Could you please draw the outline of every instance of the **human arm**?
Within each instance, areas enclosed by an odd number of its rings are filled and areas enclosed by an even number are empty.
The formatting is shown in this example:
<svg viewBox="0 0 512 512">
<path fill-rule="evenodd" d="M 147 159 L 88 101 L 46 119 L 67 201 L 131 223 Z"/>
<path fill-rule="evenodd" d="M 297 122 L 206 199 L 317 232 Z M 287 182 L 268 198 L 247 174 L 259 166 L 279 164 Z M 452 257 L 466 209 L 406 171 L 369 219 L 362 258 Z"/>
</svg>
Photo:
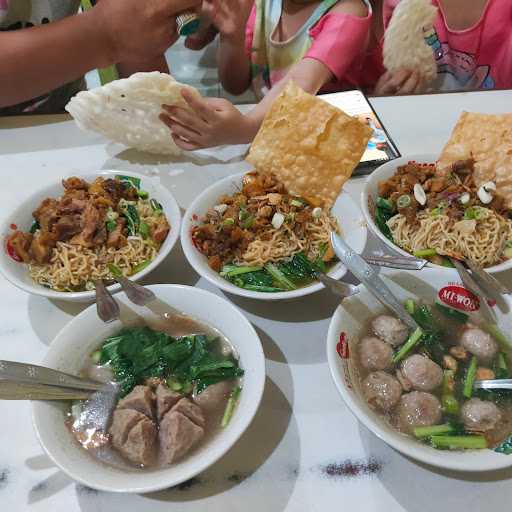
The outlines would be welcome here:
<svg viewBox="0 0 512 512">
<path fill-rule="evenodd" d="M 251 142 L 259 129 L 266 113 L 274 100 L 281 92 L 289 80 L 293 80 L 302 88 L 308 92 L 315 94 L 332 76 L 330 70 L 319 61 L 312 59 L 303 59 L 292 68 L 283 80 L 278 83 L 248 114 L 244 115 L 233 105 L 228 100 L 217 98 L 200 98 L 186 90 L 182 90 L 182 95 L 193 111 L 191 112 L 179 107 L 171 106 L 165 106 L 161 119 L 171 130 L 173 139 L 180 148 L 187 150 L 191 150 L 227 144 L 239 144 Z"/>
<path fill-rule="evenodd" d="M 184 90 L 184 96 L 194 113 L 172 106 L 164 109 L 167 114 L 161 118 L 172 131 L 176 144 L 184 149 L 194 149 L 224 144 L 248 143 L 253 139 L 273 101 L 281 92 L 289 80 L 293 80 L 299 87 L 312 94 L 316 94 L 322 86 L 336 78 L 341 79 L 356 56 L 365 48 L 370 20 L 365 9 L 356 10 L 360 8 L 358 2 L 343 3 L 343 9 L 354 9 L 354 12 L 328 14 L 311 32 L 314 42 L 304 58 L 291 67 L 286 76 L 275 85 L 260 103 L 244 116 L 229 101 L 217 99 L 207 99 L 199 100 L 192 97 Z M 339 37 L 340 33 L 344 34 L 343 38 Z"/>
<path fill-rule="evenodd" d="M 143 3 L 136 0 L 104 0 L 87 12 L 45 25 L 0 33 L 0 107 L 9 106 L 36 97 L 77 78 L 92 69 L 105 67 L 125 60 L 142 61 L 162 55 L 175 39 L 175 14 L 196 5 L 199 0 L 147 0 Z"/>
<path fill-rule="evenodd" d="M 203 13 L 219 31 L 220 37 L 217 60 L 219 79 L 223 87 L 229 92 L 236 95 L 241 94 L 250 87 L 250 61 L 245 50 L 246 25 L 255 0 L 204 0 L 202 6 Z"/>
</svg>

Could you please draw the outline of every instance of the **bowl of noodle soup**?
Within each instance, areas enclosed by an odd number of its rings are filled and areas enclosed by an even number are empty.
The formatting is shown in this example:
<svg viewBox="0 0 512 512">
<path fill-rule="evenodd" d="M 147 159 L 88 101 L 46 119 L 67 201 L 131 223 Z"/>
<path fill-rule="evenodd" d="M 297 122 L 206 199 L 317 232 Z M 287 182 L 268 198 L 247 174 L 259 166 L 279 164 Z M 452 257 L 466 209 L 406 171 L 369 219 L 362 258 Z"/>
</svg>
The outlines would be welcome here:
<svg viewBox="0 0 512 512">
<path fill-rule="evenodd" d="M 166 235 L 159 244 L 148 244 L 142 236 L 126 236 L 126 243 L 120 248 L 109 248 L 104 244 L 96 247 L 86 248 L 68 241 L 58 243 L 53 249 L 49 261 L 43 264 L 34 263 L 26 264 L 18 258 L 13 259 L 13 252 L 9 242 L 14 232 L 29 233 L 34 223 L 33 212 L 47 200 L 60 199 L 64 193 L 62 180 L 45 186 L 30 196 L 5 218 L 0 228 L 3 249 L 0 253 L 0 270 L 7 280 L 19 288 L 29 293 L 55 299 L 77 302 L 93 301 L 95 297 L 95 289 L 87 289 L 83 284 L 94 279 L 109 279 L 112 274 L 112 269 L 120 271 L 134 281 L 140 280 L 158 266 L 172 250 L 179 236 L 181 221 L 181 214 L 178 204 L 170 192 L 156 178 L 123 171 L 104 170 L 71 178 L 91 184 L 99 178 L 105 180 L 132 180 L 136 183 L 140 183 L 140 190 L 146 193 L 135 201 L 127 201 L 137 207 L 140 224 L 146 224 L 152 234 L 156 220 L 150 200 L 156 209 L 160 208 L 161 222 L 167 221 L 169 229 Z M 107 287 L 112 292 L 120 291 L 120 285 L 116 283 Z"/>
<path fill-rule="evenodd" d="M 181 232 L 181 242 L 186 257 L 193 268 L 203 277 L 224 291 L 240 296 L 265 300 L 289 299 L 304 296 L 323 289 L 323 285 L 314 278 L 295 281 L 295 286 L 285 289 L 274 283 L 267 286 L 248 284 L 241 286 L 238 278 L 254 274 L 255 278 L 267 270 L 268 265 L 282 277 L 282 265 L 303 263 L 307 266 L 314 258 L 318 261 L 327 248 L 331 229 L 337 229 L 356 252 L 361 253 L 365 247 L 367 232 L 363 217 L 355 201 L 345 192 L 341 193 L 330 212 L 318 207 L 317 215 L 312 219 L 313 205 L 305 207 L 299 205 L 298 199 L 282 190 L 278 181 L 275 189 L 280 191 L 248 198 L 246 208 L 235 210 L 234 223 L 230 218 L 231 199 L 237 200 L 244 191 L 244 180 L 253 173 L 241 173 L 223 179 L 212 185 L 194 200 L 184 215 Z M 231 233 L 252 231 L 257 233 L 247 245 L 225 248 L 222 240 L 211 248 L 211 256 L 199 246 L 197 234 L 204 226 L 207 218 L 212 222 L 217 234 L 228 221 L 234 229 Z M 338 261 L 332 258 L 322 269 L 334 278 L 339 280 L 348 270 Z M 288 220 L 290 215 L 300 215 L 309 208 L 309 213 L 298 235 Z M 261 221 L 255 211 L 263 212 L 267 208 L 267 220 L 263 222 L 264 227 L 255 231 L 254 226 L 248 227 L 252 216 L 256 225 Z M 271 222 L 282 213 L 285 218 L 279 225 Z M 217 269 L 211 261 L 218 255 L 222 256 Z M 259 201 L 258 208 L 253 206 L 253 201 Z M 298 205 L 290 207 L 290 203 Z"/>
<path fill-rule="evenodd" d="M 494 199 L 490 204 L 483 204 L 479 199 L 473 184 L 469 185 L 472 161 L 461 162 L 461 169 L 451 173 L 457 183 L 452 187 L 442 190 L 445 185 L 439 184 L 440 191 L 432 192 L 429 185 L 425 185 L 426 205 L 419 205 L 412 188 L 413 182 L 405 186 L 412 190 L 406 194 L 401 191 L 390 194 L 385 190 L 385 184 L 390 183 L 399 172 L 406 174 L 408 165 L 424 168 L 426 173 L 436 177 L 439 170 L 434 167 L 438 157 L 432 153 L 398 158 L 379 167 L 367 178 L 361 197 L 361 207 L 366 221 L 372 232 L 391 250 L 405 256 L 415 256 L 429 260 L 428 266 L 440 269 L 446 269 L 452 266 L 446 256 L 450 255 L 462 259 L 470 259 L 491 273 L 500 272 L 512 268 L 511 250 L 512 244 L 512 223 L 506 209 L 492 191 Z M 394 209 L 386 214 L 387 203 Z M 409 207 L 414 208 L 414 212 L 406 212 Z M 402 200 L 401 207 L 396 206 Z"/>
</svg>

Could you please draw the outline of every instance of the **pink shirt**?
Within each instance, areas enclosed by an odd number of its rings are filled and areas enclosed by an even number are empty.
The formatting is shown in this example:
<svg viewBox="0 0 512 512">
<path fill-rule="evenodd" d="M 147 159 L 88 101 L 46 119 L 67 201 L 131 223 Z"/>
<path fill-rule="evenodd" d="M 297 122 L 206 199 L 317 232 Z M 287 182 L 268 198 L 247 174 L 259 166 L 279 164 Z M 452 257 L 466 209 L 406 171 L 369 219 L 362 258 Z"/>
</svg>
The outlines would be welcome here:
<svg viewBox="0 0 512 512">
<path fill-rule="evenodd" d="M 432 0 L 432 4 L 438 7 L 439 11 L 432 30 L 425 34 L 427 43 L 432 47 L 437 63 L 438 75 L 433 87 L 439 91 L 505 88 L 512 88 L 512 2 L 508 0 L 489 0 L 479 21 L 473 26 L 465 30 L 450 30 L 447 25 L 442 8 L 437 0 Z M 383 9 L 385 27 L 389 24 L 390 18 L 399 0 L 385 0 Z"/>
<path fill-rule="evenodd" d="M 332 92 L 356 88 L 372 89 L 381 73 L 381 69 L 376 70 L 374 66 L 367 68 L 368 60 L 374 61 L 374 53 L 367 50 L 371 25 L 371 14 L 365 17 L 359 17 L 349 14 L 328 12 L 313 26 L 309 29 L 308 33 L 311 40 L 311 45 L 302 58 L 313 58 L 327 66 L 334 76 L 334 80 L 323 87 L 321 92 Z M 256 9 L 254 5 L 246 26 L 246 53 L 250 57 L 253 46 L 254 31 L 256 19 Z M 271 86 L 275 85 L 285 75 L 287 70 L 280 70 L 270 69 L 269 78 Z"/>
</svg>

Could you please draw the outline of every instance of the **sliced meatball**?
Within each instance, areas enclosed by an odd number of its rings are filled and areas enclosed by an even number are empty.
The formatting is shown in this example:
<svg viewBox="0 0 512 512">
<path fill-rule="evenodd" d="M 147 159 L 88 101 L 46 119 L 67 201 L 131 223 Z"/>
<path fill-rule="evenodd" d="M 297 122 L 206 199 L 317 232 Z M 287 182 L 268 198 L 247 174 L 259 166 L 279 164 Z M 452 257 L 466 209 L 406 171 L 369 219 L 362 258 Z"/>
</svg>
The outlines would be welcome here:
<svg viewBox="0 0 512 512">
<path fill-rule="evenodd" d="M 156 403 L 157 417 L 159 422 L 165 414 L 184 397 L 180 394 L 172 390 L 163 384 L 159 384 L 156 390 Z"/>
<path fill-rule="evenodd" d="M 369 374 L 362 383 L 363 394 L 371 407 L 378 409 L 384 412 L 390 411 L 399 401 L 402 391 L 402 387 L 396 378 L 389 374 L 383 371 L 378 371 Z"/>
<path fill-rule="evenodd" d="M 376 337 L 365 337 L 360 341 L 359 348 L 359 356 L 361 365 L 366 369 L 372 371 L 389 369 L 392 365 L 392 361 L 393 351 L 391 346 L 387 343 Z"/>
<path fill-rule="evenodd" d="M 200 442 L 204 435 L 204 429 L 197 425 L 186 416 L 179 412 L 171 410 L 164 417 L 160 424 L 159 436 L 161 455 L 161 459 L 165 464 L 170 464 L 179 460 L 195 446 Z"/>
<path fill-rule="evenodd" d="M 119 449 L 120 453 L 127 459 L 136 464 L 140 464 L 145 466 L 150 465 L 154 462 L 155 458 L 156 448 L 157 431 L 156 427 L 152 421 L 146 417 L 140 421 L 130 430 L 126 441 Z"/>
<path fill-rule="evenodd" d="M 401 397 L 398 412 L 398 422 L 400 430 L 411 433 L 415 427 L 431 426 L 438 424 L 441 420 L 442 414 L 441 405 L 438 399 L 433 395 L 429 393 L 418 391 L 414 391 L 405 394 Z"/>
<path fill-rule="evenodd" d="M 112 438 L 112 443 L 115 448 L 120 449 L 127 439 L 129 432 L 136 424 L 144 419 L 145 415 L 137 411 L 128 409 L 115 409 L 113 413 L 112 422 L 109 431 Z"/>
<path fill-rule="evenodd" d="M 408 336 L 409 328 L 398 319 L 388 315 L 380 315 L 372 321 L 372 329 L 375 334 L 386 342 L 393 346 L 398 346 L 405 342 Z"/>
<path fill-rule="evenodd" d="M 193 400 L 206 414 L 214 414 L 216 411 L 223 410 L 233 388 L 233 384 L 232 381 L 223 381 L 209 386 L 199 394 L 194 396 Z"/>
<path fill-rule="evenodd" d="M 443 377 L 443 372 L 440 366 L 425 356 L 418 354 L 414 354 L 406 359 L 402 364 L 401 372 L 403 376 L 411 385 L 413 389 L 421 391 L 431 391 L 436 388 L 441 384 Z"/>
<path fill-rule="evenodd" d="M 146 415 L 150 418 L 154 418 L 154 407 L 155 397 L 152 389 L 148 386 L 139 385 L 134 387 L 132 391 L 122 399 L 119 402 L 117 408 L 120 409 L 132 409 Z"/>
<path fill-rule="evenodd" d="M 202 427 L 205 425 L 205 420 L 204 416 L 200 407 L 187 398 L 183 398 L 170 410 L 174 412 L 179 412 L 187 417 L 196 424 Z"/>
<path fill-rule="evenodd" d="M 486 363 L 491 362 L 497 353 L 499 348 L 497 342 L 487 333 L 477 327 L 466 329 L 461 336 L 460 342 L 463 347 L 472 354 L 476 356 L 479 362 Z"/>
<path fill-rule="evenodd" d="M 461 410 L 461 417 L 466 429 L 470 431 L 482 432 L 486 432 L 495 428 L 500 421 L 502 417 L 500 410 L 494 403 L 476 398 L 472 398 L 464 403 Z"/>
</svg>

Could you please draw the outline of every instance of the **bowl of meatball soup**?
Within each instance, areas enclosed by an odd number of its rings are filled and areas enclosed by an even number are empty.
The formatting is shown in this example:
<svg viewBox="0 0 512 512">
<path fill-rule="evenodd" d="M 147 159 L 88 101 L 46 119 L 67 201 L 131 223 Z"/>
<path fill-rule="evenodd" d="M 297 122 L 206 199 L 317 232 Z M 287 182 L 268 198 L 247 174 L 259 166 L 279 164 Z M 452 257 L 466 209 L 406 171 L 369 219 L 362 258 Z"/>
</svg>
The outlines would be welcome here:
<svg viewBox="0 0 512 512">
<path fill-rule="evenodd" d="M 332 318 L 328 334 L 327 353 L 331 374 L 338 390 L 353 414 L 378 437 L 403 454 L 430 465 L 460 471 L 486 471 L 512 466 L 512 403 L 511 393 L 479 390 L 475 384 L 480 379 L 503 379 L 512 377 L 512 344 L 509 338 L 512 331 L 512 318 L 496 306 L 492 306 L 497 318 L 497 324 L 488 324 L 480 312 L 480 300 L 464 287 L 455 271 L 439 273 L 434 269 L 425 269 L 421 272 L 396 271 L 383 277 L 389 287 L 416 321 L 420 328 L 413 330 L 405 325 L 388 310 L 362 285 L 358 294 L 344 300 Z"/>
</svg>

